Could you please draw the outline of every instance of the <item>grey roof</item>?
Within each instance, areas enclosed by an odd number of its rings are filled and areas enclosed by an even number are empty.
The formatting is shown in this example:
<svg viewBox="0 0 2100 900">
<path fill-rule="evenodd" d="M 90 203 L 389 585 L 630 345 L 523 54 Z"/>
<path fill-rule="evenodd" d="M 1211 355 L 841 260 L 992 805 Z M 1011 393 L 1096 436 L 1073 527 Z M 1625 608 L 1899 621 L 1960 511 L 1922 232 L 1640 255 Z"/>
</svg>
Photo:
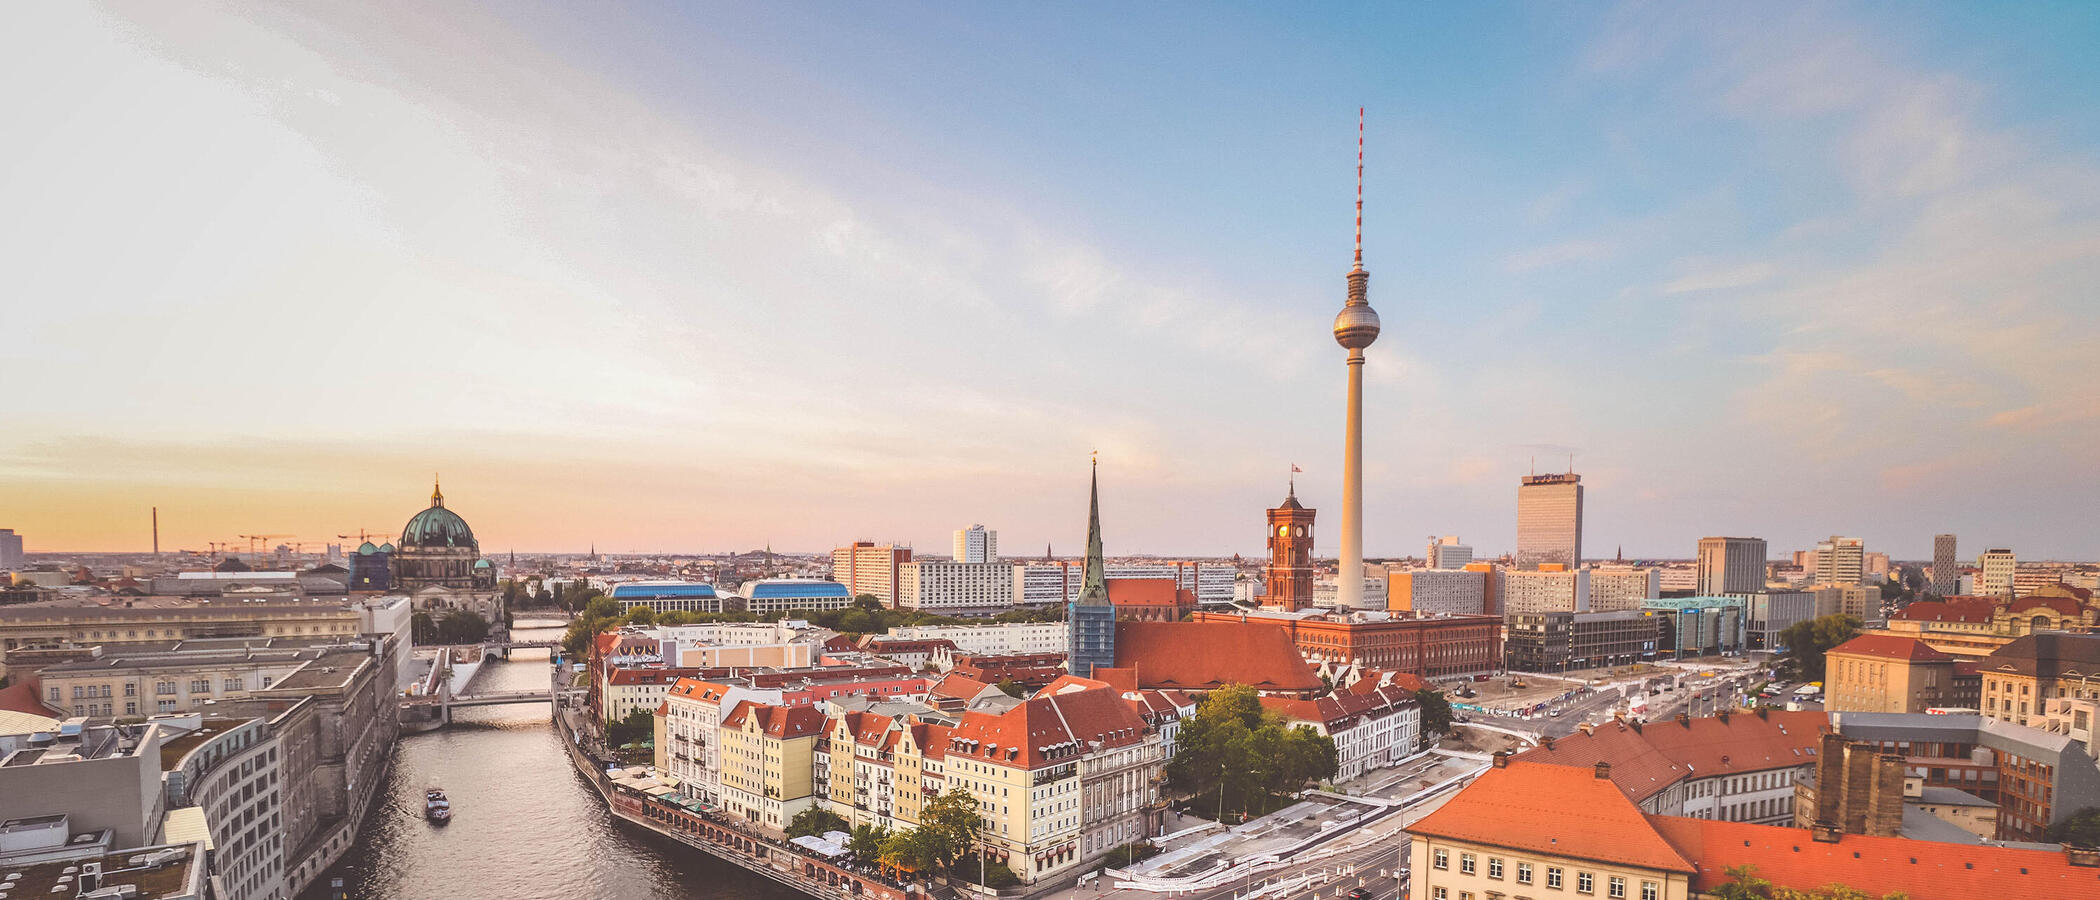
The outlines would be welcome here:
<svg viewBox="0 0 2100 900">
<path fill-rule="evenodd" d="M 1937 786 L 1926 786 L 1921 790 L 1921 795 L 1912 802 L 1941 806 L 1958 806 L 1995 807 L 1995 804 L 1976 795 L 1956 788 Z"/>
<path fill-rule="evenodd" d="M 1979 664 L 1979 671 L 1989 673 L 2009 673 L 2049 679 L 2064 677 L 2076 678 L 2082 675 L 2100 675 L 2100 634 L 2044 631 L 2025 635 L 1998 649 Z"/>
</svg>

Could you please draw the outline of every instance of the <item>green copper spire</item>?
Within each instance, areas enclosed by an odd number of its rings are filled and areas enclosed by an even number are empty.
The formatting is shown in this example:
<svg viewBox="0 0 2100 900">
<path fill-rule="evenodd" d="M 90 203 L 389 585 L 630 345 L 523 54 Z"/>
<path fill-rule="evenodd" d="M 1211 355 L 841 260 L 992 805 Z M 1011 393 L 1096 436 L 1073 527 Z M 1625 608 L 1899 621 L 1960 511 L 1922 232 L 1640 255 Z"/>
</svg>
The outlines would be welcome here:
<svg viewBox="0 0 2100 900">
<path fill-rule="evenodd" d="M 1093 464 L 1090 491 L 1089 529 L 1082 590 L 1074 605 L 1082 606 L 1111 606 L 1105 584 L 1105 570 L 1098 504 L 1098 459 Z"/>
</svg>

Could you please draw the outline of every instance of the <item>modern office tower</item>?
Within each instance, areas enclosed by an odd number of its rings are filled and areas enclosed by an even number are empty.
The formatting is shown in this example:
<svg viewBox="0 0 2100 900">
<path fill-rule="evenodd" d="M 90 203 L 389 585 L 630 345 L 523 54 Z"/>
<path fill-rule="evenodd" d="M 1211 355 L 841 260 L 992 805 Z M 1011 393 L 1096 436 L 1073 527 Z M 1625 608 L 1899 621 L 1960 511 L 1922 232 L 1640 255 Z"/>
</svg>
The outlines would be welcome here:
<svg viewBox="0 0 2100 900">
<path fill-rule="evenodd" d="M 1767 545 L 1765 539 L 1737 537 L 1705 537 L 1698 542 L 1696 593 L 1701 596 L 1713 596 L 1760 591 L 1766 586 Z"/>
<path fill-rule="evenodd" d="M 1264 568 L 1263 578 L 1268 590 L 1259 598 L 1261 606 L 1290 611 L 1314 605 L 1314 568 L 1312 556 L 1316 510 L 1304 507 L 1295 499 L 1294 482 L 1284 502 L 1267 511 L 1269 562 Z"/>
<path fill-rule="evenodd" d="M 1497 610 L 1505 616 L 1520 613 L 1561 612 L 1590 612 L 1590 570 L 1566 568 L 1557 563 L 1547 563 L 1537 570 L 1504 569 L 1497 572 Z"/>
<path fill-rule="evenodd" d="M 1934 536 L 1934 547 L 1932 577 L 1932 592 L 1941 596 L 1953 596 L 1959 592 L 1960 570 L 1956 555 L 1956 534 L 1939 534 Z"/>
<path fill-rule="evenodd" d="M 1423 615 L 1452 614 L 1478 615 L 1487 612 L 1489 572 L 1467 570 L 1417 569 L 1388 571 L 1386 593 L 1388 610 Z"/>
<path fill-rule="evenodd" d="M 1519 568 L 1532 569 L 1544 564 L 1560 564 L 1572 570 L 1580 566 L 1583 513 L 1583 490 L 1579 475 L 1571 473 L 1525 476 L 1519 485 L 1516 564 Z"/>
<path fill-rule="evenodd" d="M 2008 597 L 2013 596 L 2016 561 L 2014 551 L 2003 548 L 1993 548 L 1985 551 L 1978 559 L 1979 575 L 1977 579 L 1976 593 L 1983 596 Z"/>
<path fill-rule="evenodd" d="M 1863 576 L 1864 551 L 1862 539 L 1833 536 L 1829 539 L 1818 543 L 1815 552 L 1815 578 L 1817 584 L 1860 584 Z"/>
<path fill-rule="evenodd" d="M 941 560 L 917 560 L 899 565 L 899 584 L 898 607 L 945 615 L 980 615 L 995 614 L 1011 609 L 1016 603 L 1014 568 L 1006 564 Z"/>
<path fill-rule="evenodd" d="M 1355 574 L 1363 571 L 1362 540 L 1362 372 L 1365 359 L 1364 351 L 1380 334 L 1380 319 L 1368 303 L 1368 274 L 1362 260 L 1363 161 L 1363 129 L 1360 110 L 1358 182 L 1356 208 L 1356 238 L 1354 266 L 1346 277 L 1348 299 L 1334 321 L 1333 334 L 1337 342 L 1347 350 L 1347 390 L 1342 515 L 1338 572 Z M 1338 606 L 1350 609 L 1363 609 L 1363 585 L 1360 577 L 1347 577 L 1339 582 Z"/>
<path fill-rule="evenodd" d="M 953 561 L 960 563 L 994 563 L 998 561 L 997 532 L 973 523 L 969 528 L 954 531 Z"/>
<path fill-rule="evenodd" d="M 1433 538 L 1429 544 L 1425 556 L 1425 563 L 1429 569 L 1461 570 L 1473 560 L 1473 549 L 1468 545 L 1462 544 L 1458 536 L 1444 536 L 1437 538 Z"/>
<path fill-rule="evenodd" d="M 894 606 L 900 594 L 900 566 L 912 559 L 912 549 L 888 544 L 880 545 L 866 541 L 859 541 L 835 549 L 833 555 L 833 580 L 846 586 L 855 596 L 872 595 L 884 604 Z"/>
<path fill-rule="evenodd" d="M 11 529 L 0 529 L 0 569 L 15 569 L 21 567 L 24 561 L 23 542 L 22 536 Z"/>
</svg>

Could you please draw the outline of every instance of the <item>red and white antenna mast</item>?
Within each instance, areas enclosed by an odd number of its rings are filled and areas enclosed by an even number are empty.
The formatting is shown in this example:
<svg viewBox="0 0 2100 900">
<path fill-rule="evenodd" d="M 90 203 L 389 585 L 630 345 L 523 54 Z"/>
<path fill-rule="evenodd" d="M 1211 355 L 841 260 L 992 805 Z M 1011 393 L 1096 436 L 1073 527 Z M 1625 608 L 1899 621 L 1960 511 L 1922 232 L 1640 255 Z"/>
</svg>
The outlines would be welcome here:
<svg viewBox="0 0 2100 900">
<path fill-rule="evenodd" d="M 1364 164 L 1364 107 L 1359 107 L 1359 151 L 1358 156 L 1355 237 L 1355 264 L 1361 269 L 1362 257 L 1363 182 Z"/>
</svg>

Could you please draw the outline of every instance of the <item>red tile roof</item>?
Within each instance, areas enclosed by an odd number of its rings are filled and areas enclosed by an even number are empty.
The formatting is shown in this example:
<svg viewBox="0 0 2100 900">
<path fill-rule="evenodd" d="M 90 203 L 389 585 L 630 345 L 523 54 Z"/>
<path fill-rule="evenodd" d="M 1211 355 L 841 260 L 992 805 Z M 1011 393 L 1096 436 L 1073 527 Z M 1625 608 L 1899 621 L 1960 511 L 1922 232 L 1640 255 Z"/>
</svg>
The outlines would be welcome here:
<svg viewBox="0 0 2100 900">
<path fill-rule="evenodd" d="M 1112 686 L 1105 682 L 1066 674 L 1059 677 L 1037 691 L 1036 695 L 1054 694 L 1077 690 L 1108 688 Z"/>
<path fill-rule="evenodd" d="M 1184 606 L 1192 609 L 1197 605 L 1193 593 L 1177 586 L 1175 580 L 1159 578 L 1134 578 L 1130 579 L 1111 579 L 1106 582 L 1111 604 L 1117 607 L 1171 607 Z"/>
<path fill-rule="evenodd" d="M 1693 865 L 1657 833 L 1633 802 L 1608 780 L 1597 777 L 1592 769 L 1511 760 L 1505 767 L 1491 768 L 1438 809 L 1405 829 L 1415 835 L 1466 841 L 1524 851 L 1678 872 L 1694 872 Z"/>
<path fill-rule="evenodd" d="M 1612 764 L 1611 777 L 1634 802 L 1641 802 L 1681 780 L 1813 765 L 1820 736 L 1829 730 L 1828 714 L 1820 710 L 1768 711 L 1765 715 L 1731 714 L 1725 721 L 1718 717 L 1665 719 L 1647 723 L 1639 728 L 1620 721 L 1597 726 L 1590 734 L 1576 733 L 1518 755 L 1517 760 L 1587 768 L 1600 761 Z"/>
<path fill-rule="evenodd" d="M 2009 613 L 2020 613 L 2039 608 L 2046 608 L 2063 616 L 2078 617 L 2082 611 L 2079 602 L 2073 598 L 2060 596 L 2037 596 L 2031 595 L 2014 601 L 2008 610 Z"/>
<path fill-rule="evenodd" d="M 1163 622 L 1123 621 L 1116 623 L 1115 646 L 1117 668 L 1135 669 L 1136 684 L 1146 688 L 1209 691 L 1231 684 L 1246 684 L 1260 691 L 1296 692 L 1315 691 L 1324 687 L 1284 629 L 1278 625 L 1254 622 Z"/>
<path fill-rule="evenodd" d="M 1005 766 L 1031 769 L 1078 759 L 1092 745 L 1115 747 L 1141 743 L 1148 729 L 1146 723 L 1113 690 L 1102 688 L 1052 695 L 1038 695 L 998 715 L 980 711 L 966 712 L 950 733 L 946 755 L 991 761 Z"/>
<path fill-rule="evenodd" d="M 39 680 L 30 675 L 17 683 L 0 689 L 0 710 L 19 712 L 50 718 L 55 716 L 54 711 L 43 704 L 39 698 Z"/>
<path fill-rule="evenodd" d="M 1974 900 L 1978 898 L 2100 898 L 2100 868 L 2073 867 L 2063 852 L 1980 845 L 1944 843 L 1846 834 L 1835 844 L 1813 841 L 1809 830 L 1692 818 L 1649 816 L 1649 825 L 1682 855 L 1694 862 L 1693 890 L 1706 893 L 1731 880 L 1724 870 L 1737 865 L 1754 865 L 1756 875 L 1784 888 L 1811 889 L 1839 882 L 1877 896 L 1900 891 L 1912 900 Z"/>
<path fill-rule="evenodd" d="M 1365 693 L 1339 692 L 1311 700 L 1269 696 L 1258 698 L 1264 709 L 1276 712 L 1288 721 L 1319 724 L 1330 734 L 1352 727 L 1365 716 L 1378 717 L 1391 710 L 1412 707 L 1418 703 L 1412 694 L 1404 689 L 1385 687 Z"/>
<path fill-rule="evenodd" d="M 1691 772 L 1686 766 L 1671 759 L 1653 744 L 1644 739 L 1641 731 L 1675 726 L 1667 721 L 1644 726 L 1639 730 L 1625 722 L 1615 721 L 1596 726 L 1591 733 L 1574 733 L 1516 756 L 1517 761 L 1574 768 L 1589 772 L 1598 761 L 1612 764 L 1611 781 L 1632 801 L 1641 802 L 1687 777 Z"/>
<path fill-rule="evenodd" d="M 1952 660 L 1950 655 L 1929 646 L 1920 640 L 1903 636 L 1867 634 L 1861 635 L 1833 648 L 1827 652 L 1918 662 L 1934 662 Z"/>
<path fill-rule="evenodd" d="M 773 739 L 790 739 L 810 736 L 822 733 L 828 723 L 824 713 L 814 707 L 779 707 L 743 700 L 721 721 L 722 727 L 741 729 L 747 719 L 756 719 L 762 732 Z"/>
<path fill-rule="evenodd" d="M 1898 613 L 1894 618 L 1906 620 L 1923 621 L 1973 623 L 1988 623 L 1999 602 L 1993 597 L 1950 597 L 1943 601 L 1925 601 L 1913 602 Z"/>
<path fill-rule="evenodd" d="M 970 699 L 981 695 L 983 691 L 994 686 L 957 672 L 950 672 L 933 685 L 928 692 L 931 697 Z"/>
</svg>

